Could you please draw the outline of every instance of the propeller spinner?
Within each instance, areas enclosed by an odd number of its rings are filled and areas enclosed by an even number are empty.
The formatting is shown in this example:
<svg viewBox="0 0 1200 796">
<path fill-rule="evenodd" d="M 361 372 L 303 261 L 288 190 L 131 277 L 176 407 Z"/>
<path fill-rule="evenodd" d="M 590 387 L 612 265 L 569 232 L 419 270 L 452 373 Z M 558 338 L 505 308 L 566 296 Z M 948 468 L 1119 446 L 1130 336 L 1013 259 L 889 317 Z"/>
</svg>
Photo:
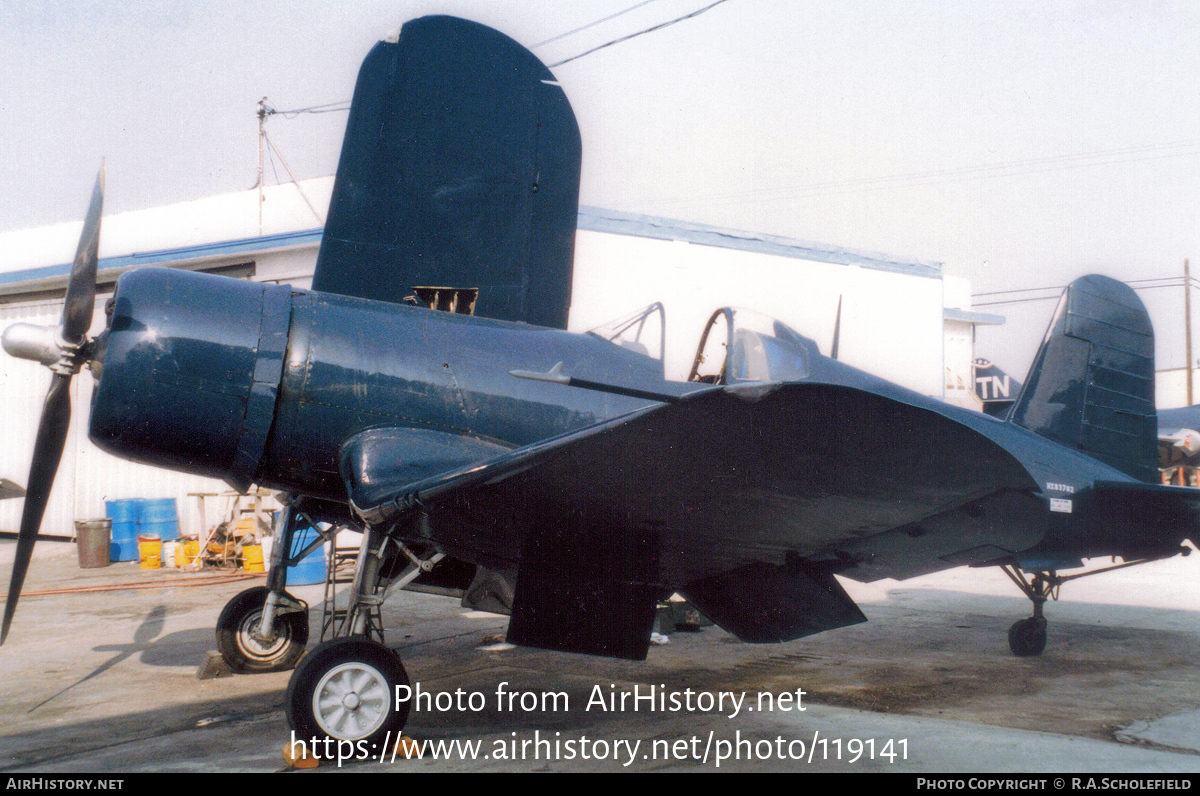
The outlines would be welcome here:
<svg viewBox="0 0 1200 796">
<path fill-rule="evenodd" d="M 50 367 L 54 374 L 46 397 L 37 432 L 11 577 L 0 634 L 0 645 L 6 640 L 66 441 L 71 411 L 69 387 L 72 378 L 88 357 L 89 344 L 86 335 L 91 325 L 95 301 L 99 234 L 104 191 L 105 173 L 103 163 L 98 174 L 69 278 L 61 321 L 57 327 L 41 327 L 28 324 L 14 324 L 3 332 L 3 348 L 12 356 L 37 361 Z"/>
</svg>

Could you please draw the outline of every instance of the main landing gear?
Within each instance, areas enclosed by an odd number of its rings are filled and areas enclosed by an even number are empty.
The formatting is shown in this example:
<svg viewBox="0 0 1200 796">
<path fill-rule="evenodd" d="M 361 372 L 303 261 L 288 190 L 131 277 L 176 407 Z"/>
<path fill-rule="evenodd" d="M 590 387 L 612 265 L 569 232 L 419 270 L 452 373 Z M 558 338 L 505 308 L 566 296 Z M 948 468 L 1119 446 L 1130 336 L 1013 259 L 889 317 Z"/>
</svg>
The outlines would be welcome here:
<svg viewBox="0 0 1200 796">
<path fill-rule="evenodd" d="M 297 740 L 332 738 L 338 740 L 365 741 L 372 750 L 385 743 L 398 741 L 409 712 L 409 701 L 396 704 L 397 686 L 409 686 L 409 678 L 397 654 L 379 642 L 362 637 L 343 637 L 324 642 L 307 655 L 292 675 L 287 690 L 287 717 Z"/>
<path fill-rule="evenodd" d="M 340 518 L 341 525 L 316 521 L 293 503 L 276 533 L 267 585 L 241 593 L 227 604 L 217 626 L 218 645 L 229 666 L 238 672 L 269 672 L 295 667 L 287 689 L 286 714 L 297 740 L 319 743 L 325 739 L 364 741 L 371 746 L 397 741 L 409 714 L 408 702 L 396 703 L 397 687 L 410 685 L 400 657 L 384 644 L 380 608 L 388 597 L 434 567 L 445 555 L 432 551 L 422 558 L 380 528 L 352 526 L 363 534 L 346 605 L 339 609 L 335 592 L 336 561 L 331 557 L 321 644 L 303 655 L 308 636 L 308 606 L 285 591 L 288 567 L 316 551 L 348 523 L 348 517 Z M 301 528 L 311 528 L 316 534 L 303 550 L 293 551 L 293 539 Z"/>
<path fill-rule="evenodd" d="M 262 613 L 270 591 L 265 587 L 255 587 L 242 592 L 227 603 L 218 620 L 216 632 L 218 649 L 231 669 L 238 673 L 260 673 L 281 671 L 292 668 L 304 652 L 309 636 L 307 604 L 284 592 L 278 598 L 269 634 L 262 634 Z"/>
</svg>

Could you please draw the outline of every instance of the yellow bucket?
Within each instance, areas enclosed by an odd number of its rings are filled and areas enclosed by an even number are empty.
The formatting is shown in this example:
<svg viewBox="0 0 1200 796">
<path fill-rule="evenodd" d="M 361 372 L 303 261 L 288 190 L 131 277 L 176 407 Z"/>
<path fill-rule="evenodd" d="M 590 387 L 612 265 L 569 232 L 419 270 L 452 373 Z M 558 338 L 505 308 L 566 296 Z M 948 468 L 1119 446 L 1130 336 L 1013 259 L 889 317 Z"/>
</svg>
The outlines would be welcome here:
<svg viewBox="0 0 1200 796">
<path fill-rule="evenodd" d="M 248 544 L 243 546 L 242 550 L 243 560 L 243 569 L 247 572 L 261 572 L 265 571 L 263 552 L 261 545 L 255 544 Z"/>
<path fill-rule="evenodd" d="M 176 566 L 182 567 L 193 563 L 199 554 L 199 540 L 195 538 L 184 538 L 176 548 Z"/>
<path fill-rule="evenodd" d="M 141 569 L 157 569 L 162 567 L 162 544 L 161 537 L 156 534 L 138 534 L 138 542 L 139 560 Z"/>
</svg>

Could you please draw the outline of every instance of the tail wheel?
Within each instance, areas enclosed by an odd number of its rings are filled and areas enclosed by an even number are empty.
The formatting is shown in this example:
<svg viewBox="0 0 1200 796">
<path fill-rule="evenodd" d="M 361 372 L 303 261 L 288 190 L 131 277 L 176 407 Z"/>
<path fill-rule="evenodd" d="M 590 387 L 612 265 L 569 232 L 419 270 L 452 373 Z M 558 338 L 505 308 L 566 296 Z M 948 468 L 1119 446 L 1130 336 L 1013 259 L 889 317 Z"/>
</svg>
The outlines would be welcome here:
<svg viewBox="0 0 1200 796">
<path fill-rule="evenodd" d="M 1047 642 L 1046 625 L 1046 620 L 1039 617 L 1030 617 L 1016 622 L 1010 627 L 1008 638 L 1011 651 L 1018 657 L 1027 657 L 1039 655 L 1044 651 Z"/>
<path fill-rule="evenodd" d="M 409 679 L 398 655 L 380 643 L 361 637 L 335 639 L 321 644 L 308 654 L 294 671 L 288 686 L 286 709 L 288 721 L 297 739 L 304 740 L 331 738 L 335 740 L 364 741 L 371 747 L 376 747 L 390 736 L 393 742 L 398 739 L 409 714 L 409 702 L 396 703 L 396 687 L 409 685 Z"/>
<path fill-rule="evenodd" d="M 232 670 L 239 673 L 261 673 L 287 670 L 293 667 L 304 652 L 308 639 L 308 612 L 292 611 L 277 613 L 273 624 L 274 636 L 271 640 L 262 640 L 257 636 L 268 591 L 266 587 L 256 587 L 242 592 L 227 603 L 218 620 L 216 633 L 218 649 Z"/>
</svg>

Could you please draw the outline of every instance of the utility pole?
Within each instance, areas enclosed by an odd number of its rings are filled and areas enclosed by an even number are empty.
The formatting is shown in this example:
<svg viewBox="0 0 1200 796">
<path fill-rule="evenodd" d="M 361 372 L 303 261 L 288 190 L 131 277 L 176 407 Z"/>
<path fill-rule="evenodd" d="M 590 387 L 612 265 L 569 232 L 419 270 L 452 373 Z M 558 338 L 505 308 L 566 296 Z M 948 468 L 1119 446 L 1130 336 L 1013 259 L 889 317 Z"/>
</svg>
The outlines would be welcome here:
<svg viewBox="0 0 1200 796">
<path fill-rule="evenodd" d="M 263 230 L 264 177 L 264 168 L 265 118 L 275 111 L 265 104 L 268 97 L 264 96 L 258 103 L 257 115 L 259 132 L 258 137 L 257 187 L 258 191 L 258 230 L 261 237 Z"/>
<path fill-rule="evenodd" d="M 1186 372 L 1186 399 L 1189 406 L 1193 404 L 1193 374 L 1194 366 L 1192 352 L 1191 311 L 1191 292 L 1189 259 L 1185 258 L 1184 265 L 1185 311 L 1185 345 L 1187 361 Z"/>
</svg>

